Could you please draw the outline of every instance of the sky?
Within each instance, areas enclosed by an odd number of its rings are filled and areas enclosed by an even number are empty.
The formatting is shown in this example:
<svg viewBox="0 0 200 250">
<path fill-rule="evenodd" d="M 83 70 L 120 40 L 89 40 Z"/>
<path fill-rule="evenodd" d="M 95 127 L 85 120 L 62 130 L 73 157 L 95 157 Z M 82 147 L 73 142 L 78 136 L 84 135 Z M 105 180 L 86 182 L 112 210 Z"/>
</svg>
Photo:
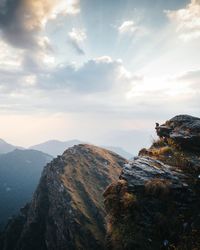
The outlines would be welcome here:
<svg viewBox="0 0 200 250">
<path fill-rule="evenodd" d="M 200 117 L 200 102 L 199 98 L 200 90 L 200 0 L 65 0 L 0 0 L 0 137 L 16 145 L 28 146 L 52 139 L 67 140 L 78 139 L 96 144 L 106 145 L 121 146 L 130 152 L 135 153 L 141 148 L 149 145 L 155 136 L 154 132 L 155 122 L 163 122 L 179 114 L 188 114 Z"/>
</svg>

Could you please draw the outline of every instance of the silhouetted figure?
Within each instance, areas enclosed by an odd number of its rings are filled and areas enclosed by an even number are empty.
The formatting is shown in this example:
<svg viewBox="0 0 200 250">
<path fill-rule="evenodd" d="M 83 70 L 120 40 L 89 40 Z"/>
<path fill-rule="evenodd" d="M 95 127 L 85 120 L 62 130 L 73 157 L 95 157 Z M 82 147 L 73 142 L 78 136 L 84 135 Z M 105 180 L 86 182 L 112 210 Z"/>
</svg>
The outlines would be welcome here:
<svg viewBox="0 0 200 250">
<path fill-rule="evenodd" d="M 156 122 L 156 127 L 155 127 L 157 135 L 161 138 L 164 139 L 165 142 L 168 137 L 169 139 L 169 135 L 172 129 L 164 125 L 158 125 L 160 124 Z"/>
<path fill-rule="evenodd" d="M 155 128 L 156 130 L 159 126 L 159 123 L 156 122 L 156 126 Z"/>
</svg>

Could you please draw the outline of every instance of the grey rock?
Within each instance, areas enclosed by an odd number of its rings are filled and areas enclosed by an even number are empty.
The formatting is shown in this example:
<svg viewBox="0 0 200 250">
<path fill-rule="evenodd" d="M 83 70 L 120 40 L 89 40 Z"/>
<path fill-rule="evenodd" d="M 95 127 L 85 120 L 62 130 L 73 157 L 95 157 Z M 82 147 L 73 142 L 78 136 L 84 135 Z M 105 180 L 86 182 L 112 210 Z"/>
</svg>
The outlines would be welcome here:
<svg viewBox="0 0 200 250">
<path fill-rule="evenodd" d="M 156 131 L 159 137 L 169 138 L 171 139 L 182 147 L 191 150 L 200 151 L 200 118 L 195 117 L 187 115 L 178 115 L 168 121 L 162 125 L 160 126 L 156 126 Z"/>
<path fill-rule="evenodd" d="M 120 179 L 123 179 L 127 181 L 129 187 L 133 189 L 137 189 L 139 187 L 144 187 L 146 182 L 150 180 L 155 179 L 169 180 L 171 183 L 172 188 L 182 188 L 186 186 L 185 180 L 187 179 L 185 175 L 179 170 L 167 165 L 160 161 L 149 157 L 139 157 L 135 160 L 129 162 L 131 163 L 125 165 L 120 176 Z"/>
</svg>

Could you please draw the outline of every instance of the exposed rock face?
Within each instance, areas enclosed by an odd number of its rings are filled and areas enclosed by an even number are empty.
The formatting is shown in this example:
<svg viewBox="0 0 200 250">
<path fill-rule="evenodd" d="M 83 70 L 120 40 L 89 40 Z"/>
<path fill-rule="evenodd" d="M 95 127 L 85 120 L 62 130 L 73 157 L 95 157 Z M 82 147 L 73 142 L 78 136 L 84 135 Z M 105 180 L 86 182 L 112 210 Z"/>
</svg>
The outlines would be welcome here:
<svg viewBox="0 0 200 250">
<path fill-rule="evenodd" d="M 180 116 L 176 116 L 168 121 L 164 124 L 156 127 L 157 132 L 158 136 L 172 139 L 175 143 L 177 143 L 183 147 L 191 148 L 191 149 L 195 150 L 200 151 L 200 118 L 195 117 L 187 115 L 178 115 Z"/>
<path fill-rule="evenodd" d="M 105 214 L 102 194 L 105 188 L 113 181 L 118 179 L 122 165 L 127 161 L 112 152 L 94 146 L 86 145 L 77 145 L 65 151 L 63 155 L 58 157 L 46 166 L 44 170 L 38 187 L 30 204 L 21 211 L 21 215 L 9 223 L 2 238 L 0 249 L 7 250 L 59 250 L 63 249 L 65 250 L 86 249 L 91 250 L 104 248 L 105 228 Z"/>
<path fill-rule="evenodd" d="M 177 116 L 162 125 L 168 127 L 164 131 L 169 131 L 168 136 L 153 143 L 150 149 L 145 149 L 141 150 L 139 156 L 125 165 L 118 181 L 110 185 L 104 193 L 106 210 L 108 214 L 107 227 L 107 243 L 108 249 L 123 250 L 147 250 L 170 249 L 183 250 L 200 249 L 200 213 L 199 209 L 200 203 L 200 154 L 198 148 L 198 140 L 192 140 L 198 138 L 199 124 L 200 119 L 188 116 Z M 184 140 L 177 140 L 175 133 L 179 134 Z"/>
<path fill-rule="evenodd" d="M 186 176 L 181 172 L 176 169 L 172 168 L 172 167 L 167 165 L 160 161 L 146 156 L 147 157 L 136 157 L 134 161 L 130 162 L 129 164 L 125 164 L 121 176 L 120 174 L 120 179 L 126 180 L 129 188 L 133 190 L 137 190 L 144 187 L 148 181 L 152 180 L 159 179 L 167 181 L 170 185 L 169 186 L 174 189 L 179 188 L 181 189 L 188 186 L 185 182 Z"/>
</svg>

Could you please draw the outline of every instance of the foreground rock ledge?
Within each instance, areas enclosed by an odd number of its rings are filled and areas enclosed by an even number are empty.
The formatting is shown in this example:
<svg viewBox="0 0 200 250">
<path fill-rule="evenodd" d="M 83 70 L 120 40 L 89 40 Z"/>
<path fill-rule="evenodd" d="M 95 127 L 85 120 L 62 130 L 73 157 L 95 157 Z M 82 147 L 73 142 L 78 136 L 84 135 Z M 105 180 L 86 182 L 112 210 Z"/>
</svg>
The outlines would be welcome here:
<svg viewBox="0 0 200 250">
<path fill-rule="evenodd" d="M 183 250 L 200 249 L 200 195 L 200 157 L 198 145 L 198 140 L 192 141 L 192 138 L 198 138 L 199 124 L 199 118 L 181 115 L 174 118 L 164 124 L 168 126 L 164 131 L 169 133 L 161 136 L 159 140 L 154 142 L 150 149 L 141 149 L 139 156 L 125 165 L 118 181 L 110 185 L 104 193 L 106 210 L 107 210 L 107 245 L 108 249 L 123 250 L 127 250 L 131 249 L 140 250 L 173 249 Z M 179 140 L 174 135 L 175 131 L 185 139 Z M 187 138 L 186 136 L 183 131 L 187 131 Z"/>
</svg>

